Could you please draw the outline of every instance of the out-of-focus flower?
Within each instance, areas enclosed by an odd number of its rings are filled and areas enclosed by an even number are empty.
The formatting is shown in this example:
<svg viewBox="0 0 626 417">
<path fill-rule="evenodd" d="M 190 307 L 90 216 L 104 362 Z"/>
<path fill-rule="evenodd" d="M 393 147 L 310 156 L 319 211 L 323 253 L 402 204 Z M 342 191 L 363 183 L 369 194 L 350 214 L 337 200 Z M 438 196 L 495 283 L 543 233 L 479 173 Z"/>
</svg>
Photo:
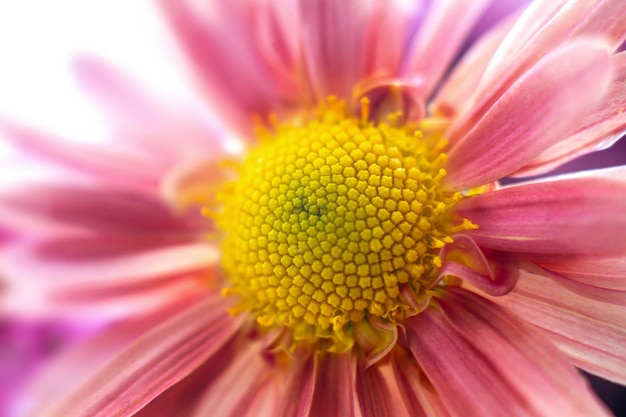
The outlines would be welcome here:
<svg viewBox="0 0 626 417">
<path fill-rule="evenodd" d="M 4 309 L 57 317 L 80 316 L 123 320 L 58 359 L 32 388 L 33 416 L 179 415 L 376 416 L 607 415 L 572 365 L 621 383 L 626 383 L 625 291 L 626 173 L 622 167 L 541 180 L 504 188 L 498 182 L 502 177 L 541 174 L 580 155 L 612 144 L 624 131 L 626 55 L 614 52 L 626 38 L 626 3 L 618 1 L 540 1 L 493 26 L 449 72 L 450 65 L 487 1 L 448 1 L 437 2 L 285 1 L 186 2 L 165 0 L 161 3 L 198 73 L 209 108 L 220 117 L 219 127 L 154 99 L 107 67 L 90 59 L 79 62 L 79 75 L 111 112 L 120 139 L 105 146 L 60 146 L 60 141 L 5 120 L 1 127 L 23 149 L 65 168 L 46 183 L 16 183 L 1 193 L 0 217 L 7 236 L 0 264 L 8 283 Z M 227 152 L 234 136 L 244 141 L 241 153 Z"/>
</svg>

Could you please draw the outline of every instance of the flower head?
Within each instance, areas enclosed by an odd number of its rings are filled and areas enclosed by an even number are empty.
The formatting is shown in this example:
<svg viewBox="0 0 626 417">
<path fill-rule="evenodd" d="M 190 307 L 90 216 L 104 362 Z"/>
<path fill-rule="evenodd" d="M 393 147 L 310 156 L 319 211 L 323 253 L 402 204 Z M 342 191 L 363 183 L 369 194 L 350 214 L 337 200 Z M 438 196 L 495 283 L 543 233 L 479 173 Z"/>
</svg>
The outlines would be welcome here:
<svg viewBox="0 0 626 417">
<path fill-rule="evenodd" d="M 152 103 L 106 66 L 91 60 L 80 61 L 79 74 L 91 89 L 108 100 L 126 141 L 113 149 L 60 149 L 51 139 L 11 122 L 0 125 L 19 144 L 69 168 L 80 178 L 27 187 L 20 183 L 0 196 L 2 226 L 10 231 L 0 265 L 9 282 L 8 307 L 18 312 L 26 296 L 36 299 L 43 315 L 88 315 L 119 322 L 62 357 L 32 388 L 38 395 L 34 416 L 159 415 L 383 416 L 606 415 L 572 365 L 626 383 L 623 264 L 626 253 L 626 185 L 623 167 L 503 186 L 502 177 L 541 174 L 575 157 L 616 141 L 624 130 L 626 59 L 615 51 L 626 37 L 626 8 L 618 1 L 535 3 L 500 22 L 483 35 L 453 68 L 448 69 L 487 2 L 392 2 L 268 1 L 198 2 L 162 0 L 163 7 L 199 75 L 208 106 L 221 120 L 209 129 L 192 115 Z M 243 151 L 228 155 L 226 143 L 233 135 L 241 140 Z M 79 364 L 78 385 L 58 377 Z M 54 282 L 41 283 L 39 273 L 58 275 Z"/>
</svg>

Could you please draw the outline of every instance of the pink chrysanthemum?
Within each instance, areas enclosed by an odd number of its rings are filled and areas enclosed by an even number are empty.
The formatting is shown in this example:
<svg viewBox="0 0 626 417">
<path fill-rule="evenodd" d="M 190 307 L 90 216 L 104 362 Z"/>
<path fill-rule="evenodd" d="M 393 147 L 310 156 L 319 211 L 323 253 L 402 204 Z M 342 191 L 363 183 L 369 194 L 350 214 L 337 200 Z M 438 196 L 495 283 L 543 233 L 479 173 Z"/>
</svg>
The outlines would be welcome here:
<svg viewBox="0 0 626 417">
<path fill-rule="evenodd" d="M 31 416 L 54 416 L 598 416 L 607 414 L 572 365 L 620 383 L 626 383 L 626 261 L 626 172 L 623 167 L 503 186 L 498 182 L 502 177 L 541 174 L 575 157 L 613 143 L 626 127 L 626 55 L 615 52 L 626 37 L 626 1 L 539 1 L 492 27 L 450 71 L 449 67 L 488 1 L 250 1 L 194 2 L 162 0 L 162 5 L 197 71 L 210 108 L 229 129 L 210 128 L 191 114 L 160 104 L 110 69 L 92 60 L 80 61 L 79 76 L 110 110 L 122 140 L 100 148 L 86 145 L 60 146 L 58 141 L 15 123 L 2 122 L 2 129 L 23 149 L 64 166 L 63 175 L 44 183 L 16 183 L 0 196 L 3 249 L 0 266 L 7 281 L 5 311 L 119 321 L 52 364 L 31 387 Z M 235 156 L 224 151 L 232 137 L 242 138 L 245 150 Z"/>
</svg>

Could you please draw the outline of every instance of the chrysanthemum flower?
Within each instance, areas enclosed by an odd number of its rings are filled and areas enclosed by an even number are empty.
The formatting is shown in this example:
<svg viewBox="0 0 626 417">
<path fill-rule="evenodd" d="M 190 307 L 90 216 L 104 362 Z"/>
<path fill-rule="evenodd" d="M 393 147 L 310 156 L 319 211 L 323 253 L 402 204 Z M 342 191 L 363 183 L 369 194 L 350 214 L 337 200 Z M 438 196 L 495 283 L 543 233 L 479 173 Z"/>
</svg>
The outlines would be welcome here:
<svg viewBox="0 0 626 417">
<path fill-rule="evenodd" d="M 122 139 L 104 147 L 60 146 L 58 141 L 12 122 L 1 126 L 21 147 L 64 166 L 66 175 L 37 184 L 16 183 L 1 196 L 1 220 L 8 237 L 0 261 L 9 289 L 5 307 L 13 311 L 37 309 L 43 315 L 124 319 L 55 362 L 32 388 L 33 415 L 43 416 L 594 416 L 607 414 L 573 366 L 626 384 L 626 261 L 626 170 L 617 168 L 503 186 L 498 181 L 505 177 L 541 174 L 577 156 L 608 145 L 624 132 L 626 55 L 615 52 L 626 37 L 625 1 L 540 1 L 491 28 L 450 71 L 449 67 L 488 2 L 262 1 L 189 2 L 163 0 L 162 5 L 197 71 L 210 108 L 228 129 L 209 128 L 191 114 L 160 104 L 104 65 L 81 60 L 78 74 L 111 110 Z M 225 152 L 232 137 L 244 139 L 239 154 Z"/>
</svg>

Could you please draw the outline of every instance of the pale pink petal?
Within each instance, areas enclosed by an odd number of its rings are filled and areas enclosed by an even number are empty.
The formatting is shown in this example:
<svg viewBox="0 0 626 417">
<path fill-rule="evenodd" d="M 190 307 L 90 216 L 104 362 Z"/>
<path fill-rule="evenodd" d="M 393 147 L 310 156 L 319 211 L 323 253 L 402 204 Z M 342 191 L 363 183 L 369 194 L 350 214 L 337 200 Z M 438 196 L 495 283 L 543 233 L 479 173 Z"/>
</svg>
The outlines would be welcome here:
<svg viewBox="0 0 626 417">
<path fill-rule="evenodd" d="M 532 2 L 528 7 L 494 55 L 476 92 L 477 98 L 473 106 L 458 118 L 449 135 L 453 141 L 458 134 L 469 130 L 499 98 L 510 85 L 549 52 L 559 47 L 559 45 L 571 40 L 587 38 L 591 36 L 602 37 L 607 43 L 607 47 L 612 51 L 620 45 L 624 37 L 626 25 L 626 4 L 610 0 L 568 0 L 543 0 Z"/>
<path fill-rule="evenodd" d="M 445 261 L 438 273 L 439 277 L 443 277 L 449 275 L 457 277 L 470 282 L 477 287 L 491 295 L 500 296 L 509 292 L 514 286 L 517 280 L 518 274 L 516 265 L 509 265 L 503 260 L 489 262 L 476 243 L 468 235 L 454 235 L 454 242 L 446 245 L 441 252 L 441 258 Z"/>
<path fill-rule="evenodd" d="M 109 182 L 144 187 L 153 187 L 158 184 L 162 171 L 166 168 L 161 162 L 141 151 L 128 147 L 119 147 L 113 148 L 108 145 L 93 145 L 71 142 L 42 133 L 14 122 L 0 119 L 0 129 L 5 133 L 6 137 L 18 147 L 38 157 Z"/>
<path fill-rule="evenodd" d="M 450 417 L 451 415 L 446 406 L 442 397 L 438 395 L 437 391 L 419 366 L 416 362 L 414 357 L 405 351 L 401 350 L 396 350 L 391 357 L 393 369 L 398 387 L 410 416 L 437 417 Z"/>
<path fill-rule="evenodd" d="M 465 199 L 458 206 L 458 215 L 469 219 L 480 227 L 465 233 L 473 238 L 480 247 L 509 252 L 518 253 L 520 257 L 544 260 L 565 255 L 594 255 L 605 256 L 626 251 L 626 182 L 608 177 L 592 177 L 588 176 L 527 184 L 508 188 Z"/>
<path fill-rule="evenodd" d="M 206 160 L 196 163 L 182 164 L 171 171 L 165 176 L 162 182 L 161 193 L 170 204 L 182 211 L 190 209 L 195 210 L 200 213 L 199 206 L 205 205 L 210 206 L 216 203 L 216 196 L 226 181 L 231 181 L 235 179 L 235 173 L 224 168 L 220 161 L 210 160 Z"/>
<path fill-rule="evenodd" d="M 252 125 L 251 115 L 256 114 L 266 115 L 270 110 L 278 111 L 281 83 L 272 81 L 273 74 L 264 61 L 261 50 L 256 47 L 254 24 L 255 9 L 244 2 L 206 2 L 201 5 L 190 1 L 161 0 L 160 3 L 199 77 L 207 99 L 234 127 L 246 132 L 250 132 Z"/>
<path fill-rule="evenodd" d="M 60 397 L 58 401 L 34 414 L 50 417 L 96 416 L 132 415 L 174 384 L 187 376 L 219 350 L 237 330 L 239 321 L 230 317 L 226 311 L 232 300 L 221 298 L 214 298 L 196 304 L 145 333 L 122 352 L 85 383 L 77 387 L 71 395 Z"/>
<path fill-rule="evenodd" d="M 364 30 L 373 11 L 372 2 L 349 0 L 339 2 L 331 0 L 313 1 L 302 0 L 298 1 L 301 26 L 301 42 L 306 46 L 303 50 L 305 67 L 304 71 L 307 77 L 312 90 L 317 98 L 322 99 L 326 96 L 332 94 L 342 97 L 349 97 L 352 89 L 360 78 L 364 62 L 365 42 Z"/>
<path fill-rule="evenodd" d="M 456 116 L 470 105 L 477 85 L 484 74 L 485 69 L 495 51 L 514 23 L 519 14 L 515 13 L 501 21 L 482 36 L 478 40 L 455 66 L 450 75 L 444 82 L 441 88 L 429 106 L 430 114 L 452 117 Z"/>
<path fill-rule="evenodd" d="M 626 51 L 612 57 L 614 73 L 606 95 L 601 99 L 594 111 L 587 115 L 583 120 L 580 128 L 566 139 L 553 145 L 515 173 L 514 176 L 521 176 L 541 174 L 581 155 L 606 148 L 610 146 L 622 137 L 626 128 L 626 96 L 624 92 L 626 88 Z"/>
<path fill-rule="evenodd" d="M 380 363 L 358 372 L 356 376 L 356 388 L 360 404 L 361 417 L 374 417 L 405 416 L 407 413 L 401 393 L 401 388 L 399 388 L 396 382 L 396 376 L 394 372 L 394 368 L 390 362 Z M 409 412 L 408 415 L 416 416 L 416 413 Z"/>
<path fill-rule="evenodd" d="M 160 103 L 167 103 L 164 99 L 156 97 L 141 88 L 137 82 L 127 79 L 124 75 L 95 58 L 81 57 L 75 61 L 76 72 L 85 89 L 107 110 L 114 124 L 119 130 L 124 142 L 131 142 L 165 163 L 172 165 L 190 159 L 197 159 L 199 150 L 203 151 L 204 157 L 214 158 L 223 152 L 219 143 L 227 134 L 218 127 L 216 122 L 207 118 L 201 119 L 199 114 L 193 114 L 187 107 L 182 115 L 179 108 L 172 106 L 167 107 Z"/>
<path fill-rule="evenodd" d="M 504 310 L 480 296 L 458 288 L 451 288 L 440 300 L 441 309 L 449 323 L 479 352 L 484 355 L 493 367 L 502 377 L 502 383 L 508 385 L 521 396 L 526 404 L 539 415 L 552 416 L 556 415 L 581 416 L 604 415 L 604 409 L 594 397 L 586 382 L 555 348 L 518 321 Z"/>
<path fill-rule="evenodd" d="M 515 289 L 505 297 L 497 297 L 492 299 L 520 317 L 538 327 L 546 337 L 554 341 L 561 350 L 569 356 L 575 365 L 588 371 L 619 383 L 626 384 L 626 318 L 626 307 L 602 303 L 568 291 L 548 278 L 530 273 L 523 273 Z"/>
<path fill-rule="evenodd" d="M 459 142 L 449 151 L 447 185 L 454 189 L 464 189 L 482 185 L 504 177 L 518 169 L 569 133 L 576 122 L 592 109 L 602 96 L 609 81 L 610 62 L 605 46 L 600 43 L 585 41 L 571 42 L 549 54 L 514 83 Z"/>
<path fill-rule="evenodd" d="M 263 354 L 261 342 L 244 341 L 245 346 L 236 353 L 233 359 L 218 376 L 207 384 L 205 392 L 199 399 L 193 411 L 192 416 L 201 417 L 212 415 L 223 417 L 275 417 L 275 413 L 279 399 L 279 389 L 283 383 L 280 373 Z"/>
<path fill-rule="evenodd" d="M 406 53 L 410 58 L 405 67 L 404 74 L 423 79 L 425 84 L 422 99 L 427 99 L 439 82 L 476 22 L 489 2 L 485 0 L 466 1 L 462 0 L 440 0 L 432 3 L 424 22 L 416 35 L 416 44 Z"/>
</svg>

